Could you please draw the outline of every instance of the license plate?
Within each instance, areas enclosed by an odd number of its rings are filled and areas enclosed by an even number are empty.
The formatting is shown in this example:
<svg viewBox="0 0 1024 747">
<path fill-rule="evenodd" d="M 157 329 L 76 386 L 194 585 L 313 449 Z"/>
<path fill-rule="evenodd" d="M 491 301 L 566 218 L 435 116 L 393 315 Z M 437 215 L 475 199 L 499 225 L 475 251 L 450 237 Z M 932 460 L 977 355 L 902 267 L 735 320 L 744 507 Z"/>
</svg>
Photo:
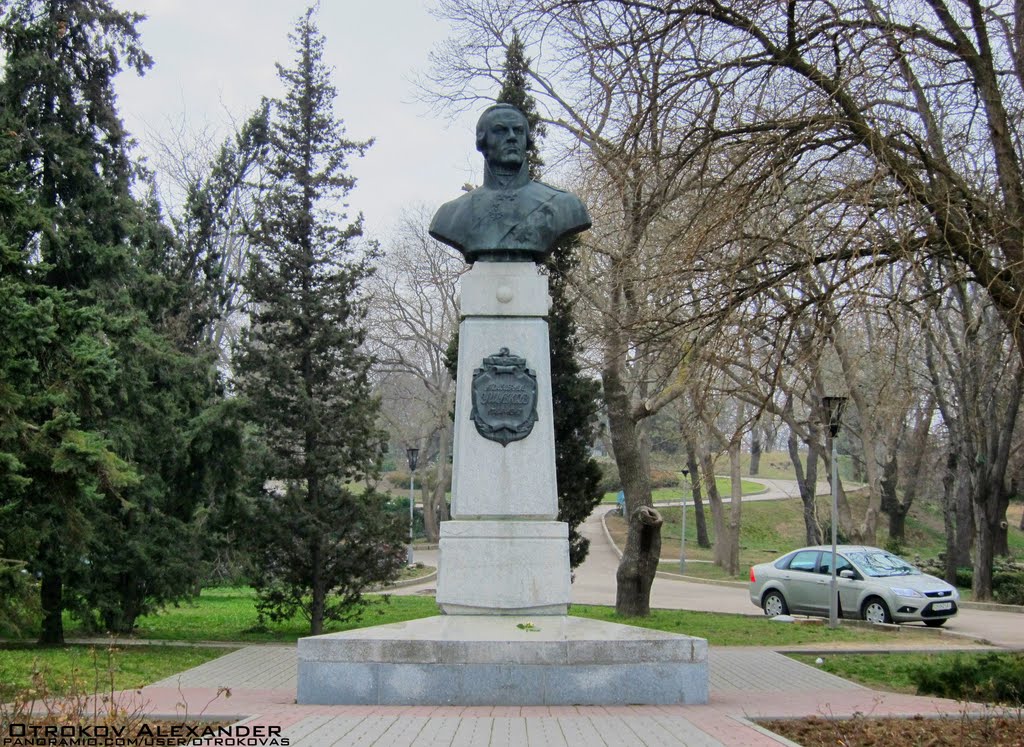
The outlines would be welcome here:
<svg viewBox="0 0 1024 747">
<path fill-rule="evenodd" d="M 934 603 L 931 608 L 936 611 L 940 611 L 952 609 L 952 602 L 942 602 L 940 603 Z"/>
</svg>

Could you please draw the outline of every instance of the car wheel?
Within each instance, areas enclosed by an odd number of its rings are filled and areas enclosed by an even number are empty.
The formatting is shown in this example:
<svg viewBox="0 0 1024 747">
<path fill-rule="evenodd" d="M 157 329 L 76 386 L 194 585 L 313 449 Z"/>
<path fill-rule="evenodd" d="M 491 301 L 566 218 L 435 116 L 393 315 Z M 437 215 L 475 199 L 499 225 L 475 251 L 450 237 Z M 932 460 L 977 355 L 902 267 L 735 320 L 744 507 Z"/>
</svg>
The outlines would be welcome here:
<svg viewBox="0 0 1024 747">
<path fill-rule="evenodd" d="M 862 619 L 872 623 L 892 623 L 892 618 L 889 609 L 884 601 L 877 597 L 870 597 L 864 604 L 862 608 Z"/>
<path fill-rule="evenodd" d="M 772 590 L 765 594 L 762 600 L 762 607 L 766 616 L 773 617 L 788 614 L 788 607 L 784 598 L 780 592 Z"/>
<path fill-rule="evenodd" d="M 946 622 L 948 618 L 944 618 L 940 619 L 930 619 L 924 620 L 925 625 L 929 627 L 941 627 Z"/>
</svg>

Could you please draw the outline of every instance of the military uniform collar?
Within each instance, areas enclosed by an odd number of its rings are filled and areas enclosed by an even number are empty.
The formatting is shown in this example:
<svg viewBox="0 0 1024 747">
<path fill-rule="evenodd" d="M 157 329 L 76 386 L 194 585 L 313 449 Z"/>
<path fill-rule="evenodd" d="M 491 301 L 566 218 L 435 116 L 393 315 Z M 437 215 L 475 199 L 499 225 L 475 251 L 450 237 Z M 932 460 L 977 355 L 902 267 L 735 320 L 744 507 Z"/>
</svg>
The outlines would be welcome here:
<svg viewBox="0 0 1024 747">
<path fill-rule="evenodd" d="M 509 178 L 500 176 L 492 172 L 490 166 L 485 163 L 484 176 L 484 187 L 497 190 L 506 189 L 511 190 L 523 187 L 530 183 L 528 164 L 525 160 L 520 168 L 518 173 Z"/>
</svg>

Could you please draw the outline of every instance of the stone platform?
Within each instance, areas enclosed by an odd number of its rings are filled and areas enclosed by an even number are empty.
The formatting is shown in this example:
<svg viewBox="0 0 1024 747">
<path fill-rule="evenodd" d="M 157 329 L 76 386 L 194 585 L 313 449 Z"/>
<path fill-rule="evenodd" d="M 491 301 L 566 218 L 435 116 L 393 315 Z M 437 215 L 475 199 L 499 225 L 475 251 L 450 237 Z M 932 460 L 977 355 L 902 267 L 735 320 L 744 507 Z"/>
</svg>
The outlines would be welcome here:
<svg viewBox="0 0 1024 747">
<path fill-rule="evenodd" d="M 536 617 L 443 615 L 424 619 L 299 639 L 297 703 L 327 705 L 570 705 L 705 704 L 708 699 L 708 648 L 705 639 L 569 616 L 540 616 Z"/>
<path fill-rule="evenodd" d="M 564 616 L 569 610 L 571 578 L 567 560 L 569 552 L 568 529 L 566 522 L 548 521 L 503 521 L 487 520 L 468 521 L 452 519 L 441 523 L 436 601 L 445 615 L 492 615 L 545 616 Z"/>
</svg>

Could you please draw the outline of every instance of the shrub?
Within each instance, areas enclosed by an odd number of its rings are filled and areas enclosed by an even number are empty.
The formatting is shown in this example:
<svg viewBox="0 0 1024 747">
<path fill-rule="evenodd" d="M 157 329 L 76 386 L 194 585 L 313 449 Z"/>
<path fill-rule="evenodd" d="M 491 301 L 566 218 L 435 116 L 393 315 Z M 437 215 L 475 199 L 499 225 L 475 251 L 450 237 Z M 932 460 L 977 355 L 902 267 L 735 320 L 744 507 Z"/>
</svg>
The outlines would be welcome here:
<svg viewBox="0 0 1024 747">
<path fill-rule="evenodd" d="M 34 628 L 41 617 L 39 598 L 38 582 L 34 576 L 28 573 L 23 562 L 0 558 L 0 636 L 20 637 L 27 631 Z"/>
<path fill-rule="evenodd" d="M 1024 653 L 988 653 L 978 656 L 956 656 L 918 667 L 911 675 L 919 695 L 933 695 L 958 700 L 1000 704 L 1018 707 L 1024 706 Z"/>
<path fill-rule="evenodd" d="M 408 528 L 409 506 L 409 499 L 407 497 L 389 499 L 384 505 L 385 510 L 389 513 L 404 520 L 407 534 Z M 425 535 L 425 531 L 423 511 L 421 507 L 414 507 L 413 514 L 413 529 L 414 537 L 421 537 Z"/>
<path fill-rule="evenodd" d="M 599 488 L 602 493 L 616 492 L 622 489 L 621 482 L 616 463 L 609 461 L 602 461 L 598 463 L 601 473 L 601 478 L 599 482 Z"/>
<path fill-rule="evenodd" d="M 406 470 L 396 470 L 385 474 L 384 479 L 392 488 L 392 490 L 400 489 L 408 491 L 410 483 L 410 473 Z M 426 475 L 427 483 L 430 490 L 434 489 L 437 483 L 437 472 L 432 468 L 428 470 L 418 469 L 415 478 L 415 490 L 419 491 L 422 486 L 422 481 Z M 450 484 L 446 489 L 450 489 Z"/>
<path fill-rule="evenodd" d="M 1003 604 L 1018 605 L 1024 605 L 1024 572 L 1016 571 L 1003 571 L 993 573 L 993 596 L 996 601 Z"/>
<path fill-rule="evenodd" d="M 609 461 L 600 461 L 598 464 L 601 471 L 601 479 L 599 483 L 599 488 L 603 493 L 616 492 L 622 489 L 622 485 L 616 463 Z M 680 473 L 667 470 L 651 469 L 650 476 L 652 489 L 663 488 L 678 488 L 681 484 L 681 477 Z"/>
<path fill-rule="evenodd" d="M 666 470 L 651 470 L 651 488 L 667 488 L 680 487 L 682 478 L 680 473 Z"/>
</svg>

